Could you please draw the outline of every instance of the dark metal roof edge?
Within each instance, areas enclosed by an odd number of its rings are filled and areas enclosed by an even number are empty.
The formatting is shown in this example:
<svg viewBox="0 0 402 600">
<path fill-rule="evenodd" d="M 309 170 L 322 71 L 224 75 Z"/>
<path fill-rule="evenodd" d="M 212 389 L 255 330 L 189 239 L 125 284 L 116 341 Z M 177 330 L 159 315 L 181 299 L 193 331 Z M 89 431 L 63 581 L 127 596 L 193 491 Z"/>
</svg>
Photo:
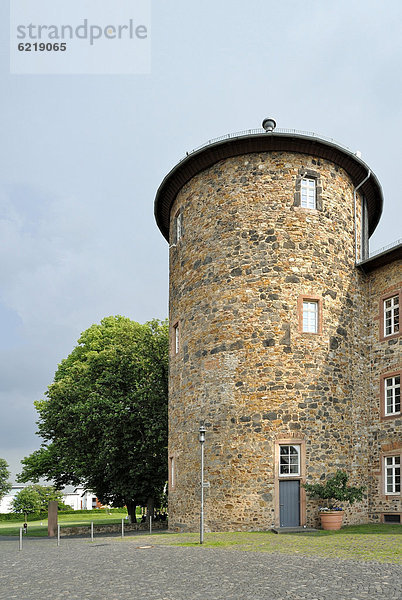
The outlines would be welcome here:
<svg viewBox="0 0 402 600">
<path fill-rule="evenodd" d="M 376 269 L 391 263 L 397 260 L 402 259 L 402 243 L 374 256 L 364 260 L 356 264 L 356 267 L 360 268 L 364 273 L 369 273 Z"/>
<path fill-rule="evenodd" d="M 220 161 L 247 152 L 246 151 L 233 152 L 235 146 L 241 145 L 241 142 L 270 139 L 304 140 L 310 144 L 331 149 L 359 166 L 366 173 L 370 172 L 370 177 L 360 190 L 364 193 L 364 189 L 376 188 L 376 197 L 377 203 L 376 210 L 370 215 L 369 236 L 371 236 L 378 224 L 382 213 L 383 203 L 383 195 L 381 185 L 378 179 L 365 162 L 350 150 L 336 143 L 318 137 L 295 133 L 263 133 L 235 136 L 207 144 L 190 153 L 176 164 L 163 179 L 157 191 L 154 203 L 154 213 L 157 224 L 161 232 L 168 241 L 169 225 L 166 226 L 163 213 L 170 212 L 171 207 L 179 191 L 192 177 Z M 167 208 L 160 205 L 163 192 L 173 183 L 175 175 L 178 179 L 175 186 L 174 195 Z M 204 159 L 214 153 L 216 149 L 221 150 L 221 155 L 211 161 L 205 160 L 198 167 L 194 167 L 200 157 L 204 155 Z M 227 155 L 222 151 L 228 148 L 233 149 Z M 249 149 L 248 152 L 262 152 L 265 150 L 253 150 Z M 267 152 L 276 150 L 267 148 Z M 339 165 L 346 170 L 345 165 Z M 349 175 L 354 178 L 349 171 Z"/>
</svg>

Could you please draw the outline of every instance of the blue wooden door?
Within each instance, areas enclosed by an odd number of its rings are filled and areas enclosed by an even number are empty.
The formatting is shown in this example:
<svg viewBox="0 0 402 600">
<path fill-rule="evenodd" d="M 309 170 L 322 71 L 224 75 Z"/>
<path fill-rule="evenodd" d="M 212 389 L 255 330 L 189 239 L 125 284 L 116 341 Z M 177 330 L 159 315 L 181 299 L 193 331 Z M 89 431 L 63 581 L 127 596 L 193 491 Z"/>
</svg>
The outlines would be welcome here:
<svg viewBox="0 0 402 600">
<path fill-rule="evenodd" d="M 300 524 L 300 480 L 281 480 L 279 483 L 280 509 L 280 527 L 298 527 Z"/>
</svg>

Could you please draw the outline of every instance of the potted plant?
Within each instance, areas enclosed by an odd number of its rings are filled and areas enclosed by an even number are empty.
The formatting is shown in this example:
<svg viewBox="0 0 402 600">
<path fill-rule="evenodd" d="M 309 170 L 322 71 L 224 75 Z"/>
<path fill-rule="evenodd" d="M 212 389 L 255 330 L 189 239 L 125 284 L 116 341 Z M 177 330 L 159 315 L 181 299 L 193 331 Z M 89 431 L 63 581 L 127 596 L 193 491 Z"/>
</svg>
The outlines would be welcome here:
<svg viewBox="0 0 402 600">
<path fill-rule="evenodd" d="M 343 519 L 343 508 L 338 504 L 344 502 L 348 502 L 352 504 L 356 501 L 361 501 L 363 497 L 364 486 L 357 487 L 355 486 L 347 486 L 347 482 L 349 477 L 347 473 L 339 469 L 334 475 L 330 477 L 323 483 L 319 483 L 311 484 L 307 483 L 303 484 L 307 494 L 311 497 L 320 499 L 325 501 L 325 505 L 320 508 L 321 525 L 323 529 L 330 530 L 336 530 L 340 529 Z"/>
</svg>

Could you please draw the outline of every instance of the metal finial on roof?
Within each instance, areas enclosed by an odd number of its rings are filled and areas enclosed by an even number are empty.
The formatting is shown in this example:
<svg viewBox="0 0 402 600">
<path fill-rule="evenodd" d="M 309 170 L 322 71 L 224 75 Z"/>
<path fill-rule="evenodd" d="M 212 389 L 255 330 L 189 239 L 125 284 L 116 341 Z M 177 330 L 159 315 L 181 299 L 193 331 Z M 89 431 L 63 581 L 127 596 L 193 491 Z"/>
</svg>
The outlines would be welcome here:
<svg viewBox="0 0 402 600">
<path fill-rule="evenodd" d="M 273 132 L 273 131 L 276 127 L 276 121 L 272 118 L 265 118 L 262 123 L 262 126 L 268 134 L 268 132 Z"/>
</svg>

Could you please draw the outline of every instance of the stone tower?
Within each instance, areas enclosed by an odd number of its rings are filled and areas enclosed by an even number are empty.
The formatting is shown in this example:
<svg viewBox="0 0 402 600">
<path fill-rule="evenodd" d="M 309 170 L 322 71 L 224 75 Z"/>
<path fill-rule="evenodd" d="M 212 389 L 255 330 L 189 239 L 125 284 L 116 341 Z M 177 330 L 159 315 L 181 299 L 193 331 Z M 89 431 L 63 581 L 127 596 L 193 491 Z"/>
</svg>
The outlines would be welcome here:
<svg viewBox="0 0 402 600">
<path fill-rule="evenodd" d="M 262 530 L 275 526 L 315 525 L 317 516 L 317 502 L 307 499 L 301 483 L 316 481 L 340 468 L 349 472 L 352 484 L 369 484 L 370 473 L 369 456 L 370 417 L 366 307 L 366 274 L 355 265 L 368 255 L 368 239 L 378 223 L 382 209 L 382 190 L 376 177 L 358 156 L 333 142 L 307 134 L 272 129 L 237 134 L 215 141 L 188 155 L 163 180 L 154 203 L 157 222 L 170 247 L 170 324 L 171 328 L 169 414 L 169 521 L 171 530 L 197 530 L 199 522 L 200 467 L 199 424 L 206 424 L 205 477 L 210 484 L 205 497 L 205 525 L 209 530 Z M 368 498 L 347 511 L 347 523 L 367 519 Z"/>
</svg>

